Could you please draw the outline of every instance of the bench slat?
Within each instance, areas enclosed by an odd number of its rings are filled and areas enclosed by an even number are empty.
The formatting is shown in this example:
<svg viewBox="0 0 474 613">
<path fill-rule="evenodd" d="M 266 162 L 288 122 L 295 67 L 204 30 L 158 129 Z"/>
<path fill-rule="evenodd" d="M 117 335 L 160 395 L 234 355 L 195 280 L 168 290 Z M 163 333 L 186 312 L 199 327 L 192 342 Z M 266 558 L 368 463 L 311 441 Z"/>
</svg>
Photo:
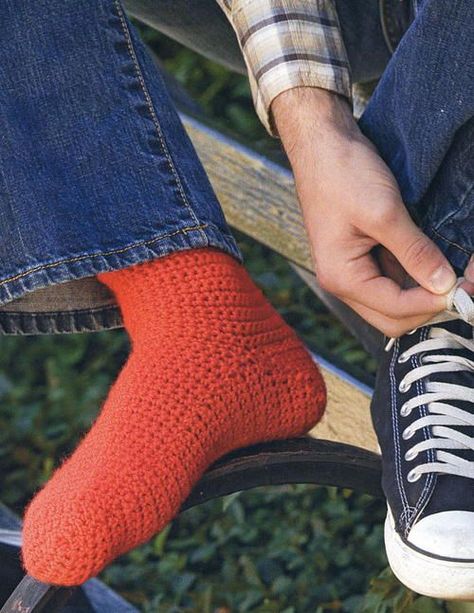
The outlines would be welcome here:
<svg viewBox="0 0 474 613">
<path fill-rule="evenodd" d="M 327 387 L 328 401 L 325 413 L 320 423 L 310 431 L 310 435 L 316 438 L 345 443 L 371 451 L 379 454 L 379 448 L 375 433 L 372 426 L 369 407 L 371 394 L 371 390 L 325 360 L 320 357 L 314 358 L 321 369 Z"/>
<path fill-rule="evenodd" d="M 307 269 L 312 270 L 311 256 L 301 214 L 294 190 L 294 184 L 291 172 L 248 149 L 235 141 L 185 114 L 181 114 L 181 118 L 190 136 L 222 206 L 229 224 L 269 247 L 289 260 Z"/>
</svg>

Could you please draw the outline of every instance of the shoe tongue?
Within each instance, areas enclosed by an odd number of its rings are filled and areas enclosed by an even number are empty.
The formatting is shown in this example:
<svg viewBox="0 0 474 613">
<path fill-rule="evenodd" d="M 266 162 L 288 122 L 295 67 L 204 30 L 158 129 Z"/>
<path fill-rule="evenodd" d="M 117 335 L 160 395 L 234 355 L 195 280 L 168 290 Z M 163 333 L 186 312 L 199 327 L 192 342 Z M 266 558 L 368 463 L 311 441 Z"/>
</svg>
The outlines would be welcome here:
<svg viewBox="0 0 474 613">
<path fill-rule="evenodd" d="M 455 319 L 434 324 L 429 327 L 436 328 L 442 328 L 462 337 L 469 339 L 474 338 L 474 327 L 461 319 Z M 449 353 L 453 350 L 445 350 L 444 353 Z M 462 351 L 466 352 L 467 348 Z M 443 353 L 443 351 L 439 351 L 439 353 Z"/>
<path fill-rule="evenodd" d="M 459 510 L 474 511 L 474 480 L 466 477 L 460 477 L 453 475 L 438 474 L 436 487 L 432 496 L 422 515 L 423 516 L 438 512 L 450 510 Z M 424 379 L 425 382 L 433 381 L 454 384 L 474 390 L 474 371 L 456 371 L 454 372 L 437 372 Z M 433 327 L 439 327 L 466 338 L 474 338 L 473 327 L 461 320 L 453 320 L 434 325 Z M 425 354 L 450 355 L 457 355 L 473 359 L 470 351 L 466 348 L 438 350 Z M 474 405 L 470 402 L 459 400 L 446 400 L 445 402 L 465 411 L 470 414 L 474 414 Z M 467 460 L 474 461 L 474 451 L 468 449 L 464 450 L 453 449 L 445 451 Z M 474 437 L 474 426 L 448 426 L 470 437 Z"/>
</svg>

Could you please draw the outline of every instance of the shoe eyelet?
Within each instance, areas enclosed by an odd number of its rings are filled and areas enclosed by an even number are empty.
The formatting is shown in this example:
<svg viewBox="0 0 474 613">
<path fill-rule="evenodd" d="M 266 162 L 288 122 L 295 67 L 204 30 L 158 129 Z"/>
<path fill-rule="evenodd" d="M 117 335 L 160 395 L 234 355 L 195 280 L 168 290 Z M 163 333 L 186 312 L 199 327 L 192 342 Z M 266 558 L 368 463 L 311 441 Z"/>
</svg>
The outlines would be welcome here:
<svg viewBox="0 0 474 613">
<path fill-rule="evenodd" d="M 409 408 L 407 403 L 404 403 L 401 408 L 400 411 L 400 415 L 403 417 L 408 417 L 411 413 L 411 409 Z"/>
<path fill-rule="evenodd" d="M 397 361 L 399 364 L 402 364 L 408 361 L 409 359 L 409 355 L 408 357 L 405 353 L 401 353 L 398 358 Z"/>
<path fill-rule="evenodd" d="M 411 429 L 410 428 L 406 428 L 402 433 L 402 438 L 405 440 L 409 440 L 413 436 L 415 432 Z"/>
<path fill-rule="evenodd" d="M 411 449 L 406 452 L 404 457 L 405 461 L 409 461 L 408 462 L 413 460 L 417 457 L 418 453 L 413 451 L 412 449 Z"/>
<path fill-rule="evenodd" d="M 421 478 L 421 473 L 418 473 L 416 469 L 411 469 L 407 476 L 407 480 L 411 483 L 413 483 L 417 481 Z"/>
<path fill-rule="evenodd" d="M 411 387 L 411 383 L 406 383 L 403 379 L 400 383 L 398 388 L 401 393 L 405 393 L 408 392 Z"/>
</svg>

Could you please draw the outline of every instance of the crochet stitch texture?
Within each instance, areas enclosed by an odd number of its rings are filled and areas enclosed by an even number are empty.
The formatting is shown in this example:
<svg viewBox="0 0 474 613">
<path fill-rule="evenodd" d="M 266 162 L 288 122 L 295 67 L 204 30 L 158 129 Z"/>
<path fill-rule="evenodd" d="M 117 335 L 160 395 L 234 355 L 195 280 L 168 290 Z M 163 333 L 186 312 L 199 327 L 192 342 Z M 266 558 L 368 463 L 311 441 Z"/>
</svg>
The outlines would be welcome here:
<svg viewBox="0 0 474 613">
<path fill-rule="evenodd" d="M 23 536 L 23 560 L 28 573 L 43 582 L 61 585 L 78 585 L 100 572 L 115 557 L 148 540 L 176 515 L 181 505 L 207 467 L 226 452 L 258 442 L 304 435 L 321 417 L 326 401 L 324 382 L 306 349 L 254 284 L 243 267 L 230 256 L 214 249 L 199 249 L 177 253 L 125 269 L 97 275 L 115 294 L 132 344 L 128 360 L 111 387 L 96 422 L 71 457 L 67 459 L 29 505 L 25 516 Z"/>
</svg>

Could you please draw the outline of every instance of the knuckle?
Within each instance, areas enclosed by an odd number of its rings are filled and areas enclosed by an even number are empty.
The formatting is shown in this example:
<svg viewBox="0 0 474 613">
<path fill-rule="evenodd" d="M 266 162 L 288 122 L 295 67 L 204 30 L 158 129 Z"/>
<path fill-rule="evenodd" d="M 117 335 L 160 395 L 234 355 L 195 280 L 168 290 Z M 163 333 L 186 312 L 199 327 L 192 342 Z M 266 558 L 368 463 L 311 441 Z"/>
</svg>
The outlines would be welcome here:
<svg viewBox="0 0 474 613">
<path fill-rule="evenodd" d="M 389 201 L 382 204 L 374 208 L 370 212 L 370 224 L 375 228 L 385 228 L 390 227 L 391 224 L 395 223 L 398 216 L 398 206 L 394 203 Z"/>
<path fill-rule="evenodd" d="M 337 283 L 334 276 L 330 272 L 325 269 L 318 268 L 317 273 L 317 277 L 318 283 L 323 290 L 332 293 L 337 293 Z"/>
<path fill-rule="evenodd" d="M 392 319 L 395 321 L 404 316 L 405 316 L 405 314 L 402 310 L 401 308 L 387 306 L 384 310 L 383 315 Z"/>
<path fill-rule="evenodd" d="M 426 236 L 419 236 L 410 243 L 407 246 L 405 250 L 405 256 L 408 262 L 417 267 L 424 265 L 433 256 L 434 250 L 431 241 Z"/>
<path fill-rule="evenodd" d="M 384 322 L 382 331 L 386 336 L 391 337 L 398 337 L 402 335 L 404 331 L 402 325 L 397 322 L 393 321 Z"/>
<path fill-rule="evenodd" d="M 413 316 L 417 314 L 417 310 L 416 305 L 409 301 L 402 291 L 400 291 L 398 296 L 394 298 L 391 304 L 387 305 L 386 314 L 391 319 L 395 322 L 398 322 L 407 318 Z"/>
</svg>

